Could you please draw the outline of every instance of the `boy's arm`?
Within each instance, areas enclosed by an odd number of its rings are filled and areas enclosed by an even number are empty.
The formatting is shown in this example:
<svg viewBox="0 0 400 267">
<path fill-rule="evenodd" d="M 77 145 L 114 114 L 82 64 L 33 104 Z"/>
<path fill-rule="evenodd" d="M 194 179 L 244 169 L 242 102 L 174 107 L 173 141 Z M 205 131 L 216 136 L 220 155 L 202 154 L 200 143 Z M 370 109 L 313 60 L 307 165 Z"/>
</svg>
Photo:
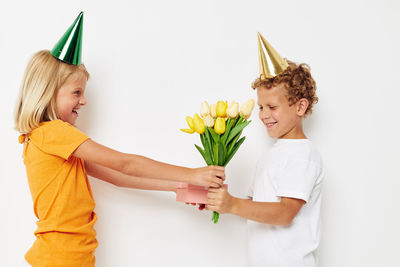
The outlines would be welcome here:
<svg viewBox="0 0 400 267">
<path fill-rule="evenodd" d="M 89 139 L 84 142 L 74 151 L 72 155 L 82 159 L 85 161 L 95 163 L 131 176 L 144 177 L 190 183 L 196 185 L 217 187 L 221 186 L 225 177 L 224 167 L 216 166 L 210 166 L 199 168 L 189 168 L 172 165 L 150 159 L 139 155 L 124 153 L 108 148 Z"/>
<path fill-rule="evenodd" d="M 145 178 L 127 175 L 109 168 L 105 167 L 101 165 L 90 162 L 85 162 L 85 166 L 87 174 L 91 176 L 102 180 L 110 183 L 117 186 L 122 187 L 134 188 L 138 189 L 149 190 L 172 191 L 175 192 L 178 186 L 177 182 L 149 178 Z"/>
<path fill-rule="evenodd" d="M 301 208 L 306 203 L 304 200 L 292 198 L 282 197 L 280 202 L 256 202 L 249 199 L 242 199 L 231 196 L 225 188 L 210 188 L 208 195 L 208 203 L 206 208 L 221 213 L 231 213 L 261 223 L 284 226 L 289 226 Z"/>
</svg>

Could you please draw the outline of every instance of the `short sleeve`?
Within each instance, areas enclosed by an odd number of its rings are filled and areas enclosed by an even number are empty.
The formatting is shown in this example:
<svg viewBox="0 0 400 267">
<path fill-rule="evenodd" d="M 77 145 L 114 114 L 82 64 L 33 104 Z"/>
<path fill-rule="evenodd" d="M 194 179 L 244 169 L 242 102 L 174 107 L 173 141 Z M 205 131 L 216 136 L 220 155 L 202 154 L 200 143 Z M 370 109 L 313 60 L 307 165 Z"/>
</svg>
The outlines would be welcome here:
<svg viewBox="0 0 400 267">
<path fill-rule="evenodd" d="M 247 197 L 252 198 L 253 198 L 254 192 L 254 179 L 255 181 L 254 177 L 248 189 L 247 193 Z"/>
<path fill-rule="evenodd" d="M 68 123 L 61 120 L 54 120 L 46 123 L 33 131 L 29 138 L 36 146 L 44 152 L 53 155 L 60 157 L 67 161 L 74 151 L 85 141 L 90 138 L 85 134 L 75 127 Z"/>
<path fill-rule="evenodd" d="M 317 171 L 316 165 L 311 161 L 303 160 L 288 160 L 281 170 L 279 178 L 277 182 L 277 196 L 282 197 L 287 197 L 301 199 L 308 202 L 318 176 Z"/>
</svg>

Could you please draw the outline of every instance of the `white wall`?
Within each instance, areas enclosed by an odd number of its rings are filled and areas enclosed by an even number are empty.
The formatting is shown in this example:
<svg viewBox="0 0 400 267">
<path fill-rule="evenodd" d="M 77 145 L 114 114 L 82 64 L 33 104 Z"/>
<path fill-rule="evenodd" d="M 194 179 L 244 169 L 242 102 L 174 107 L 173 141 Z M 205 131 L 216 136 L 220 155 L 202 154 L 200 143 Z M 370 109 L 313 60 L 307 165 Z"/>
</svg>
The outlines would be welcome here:
<svg viewBox="0 0 400 267">
<path fill-rule="evenodd" d="M 294 60 L 309 63 L 318 85 L 319 102 L 315 107 L 314 114 L 306 122 L 306 132 L 319 148 L 325 160 L 327 173 L 323 190 L 323 238 L 320 250 L 320 267 L 400 266 L 399 256 L 400 222 L 398 192 L 400 188 L 399 159 L 400 144 L 399 109 L 399 18 L 400 4 L 396 1 L 246 1 L 245 5 L 230 1 L 108 1 L 106 5 L 96 1 L 73 1 L 58 3 L 51 1 L 10 1 L 0 6 L 0 48 L 1 110 L 0 155 L 1 172 L 0 187 L 0 254 L 2 266 L 22 266 L 24 254 L 34 240 L 35 219 L 21 156 L 21 147 L 17 141 L 18 134 L 13 129 L 13 109 L 25 66 L 33 53 L 41 49 L 51 48 L 81 10 L 85 11 L 83 51 L 83 60 L 92 75 L 87 88 L 88 104 L 82 112 L 78 127 L 98 142 L 121 151 L 141 154 L 161 161 L 193 167 L 204 165 L 192 143 L 200 143 L 196 136 L 183 135 L 178 129 L 185 126 L 185 116 L 198 111 L 201 101 L 215 102 L 219 99 L 243 101 L 256 97 L 249 84 L 258 75 L 256 32 L 260 31 L 284 57 Z M 189 266 L 221 266 L 247 266 L 245 219 L 223 214 L 218 225 L 210 223 L 211 214 L 175 202 L 173 193 L 140 191 L 117 188 L 91 178 L 99 218 L 96 227 L 100 244 L 96 252 L 97 266 Z M 271 142 L 254 112 L 252 124 L 244 131 L 248 138 L 226 169 L 231 192 L 237 196 L 245 196 L 257 157 Z"/>
</svg>

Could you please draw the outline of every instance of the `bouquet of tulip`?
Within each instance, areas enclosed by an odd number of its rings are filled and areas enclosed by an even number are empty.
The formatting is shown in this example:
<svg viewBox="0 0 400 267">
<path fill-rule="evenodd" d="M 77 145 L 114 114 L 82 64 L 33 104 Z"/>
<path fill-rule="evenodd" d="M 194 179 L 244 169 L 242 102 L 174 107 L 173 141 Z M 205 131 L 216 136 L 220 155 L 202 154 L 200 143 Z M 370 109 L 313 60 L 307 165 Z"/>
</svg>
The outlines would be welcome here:
<svg viewBox="0 0 400 267">
<path fill-rule="evenodd" d="M 228 106 L 227 101 L 219 101 L 215 104 L 209 105 L 206 101 L 201 104 L 200 116 L 196 113 L 193 118 L 189 116 L 185 118 L 190 129 L 181 129 L 183 132 L 192 134 L 192 133 L 196 132 L 200 135 L 200 139 L 203 147 L 196 145 L 195 146 L 204 159 L 207 165 L 213 165 L 226 166 L 244 141 L 245 137 L 240 138 L 243 130 L 251 121 L 247 120 L 250 116 L 254 107 L 254 100 L 252 99 L 244 103 L 241 107 L 239 113 L 239 104 L 234 101 Z M 220 215 L 216 212 L 213 212 L 212 222 L 217 223 Z"/>
</svg>

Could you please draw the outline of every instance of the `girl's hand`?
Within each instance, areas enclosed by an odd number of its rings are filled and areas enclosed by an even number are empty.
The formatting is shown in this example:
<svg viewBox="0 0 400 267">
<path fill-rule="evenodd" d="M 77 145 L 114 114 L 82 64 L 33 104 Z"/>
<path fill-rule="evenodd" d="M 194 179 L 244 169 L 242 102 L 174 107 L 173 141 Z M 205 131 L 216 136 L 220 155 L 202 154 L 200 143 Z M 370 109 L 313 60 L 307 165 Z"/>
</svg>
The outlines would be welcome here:
<svg viewBox="0 0 400 267">
<path fill-rule="evenodd" d="M 206 209 L 212 210 L 217 212 L 221 214 L 226 213 L 231 213 L 233 204 L 233 197 L 230 195 L 225 187 L 220 187 L 222 188 L 209 188 L 207 196 L 207 202 Z"/>
<path fill-rule="evenodd" d="M 204 167 L 192 169 L 191 170 L 190 183 L 194 185 L 209 187 L 213 187 L 218 188 L 222 186 L 223 182 L 225 179 L 225 168 L 221 166 L 208 166 Z"/>
</svg>

